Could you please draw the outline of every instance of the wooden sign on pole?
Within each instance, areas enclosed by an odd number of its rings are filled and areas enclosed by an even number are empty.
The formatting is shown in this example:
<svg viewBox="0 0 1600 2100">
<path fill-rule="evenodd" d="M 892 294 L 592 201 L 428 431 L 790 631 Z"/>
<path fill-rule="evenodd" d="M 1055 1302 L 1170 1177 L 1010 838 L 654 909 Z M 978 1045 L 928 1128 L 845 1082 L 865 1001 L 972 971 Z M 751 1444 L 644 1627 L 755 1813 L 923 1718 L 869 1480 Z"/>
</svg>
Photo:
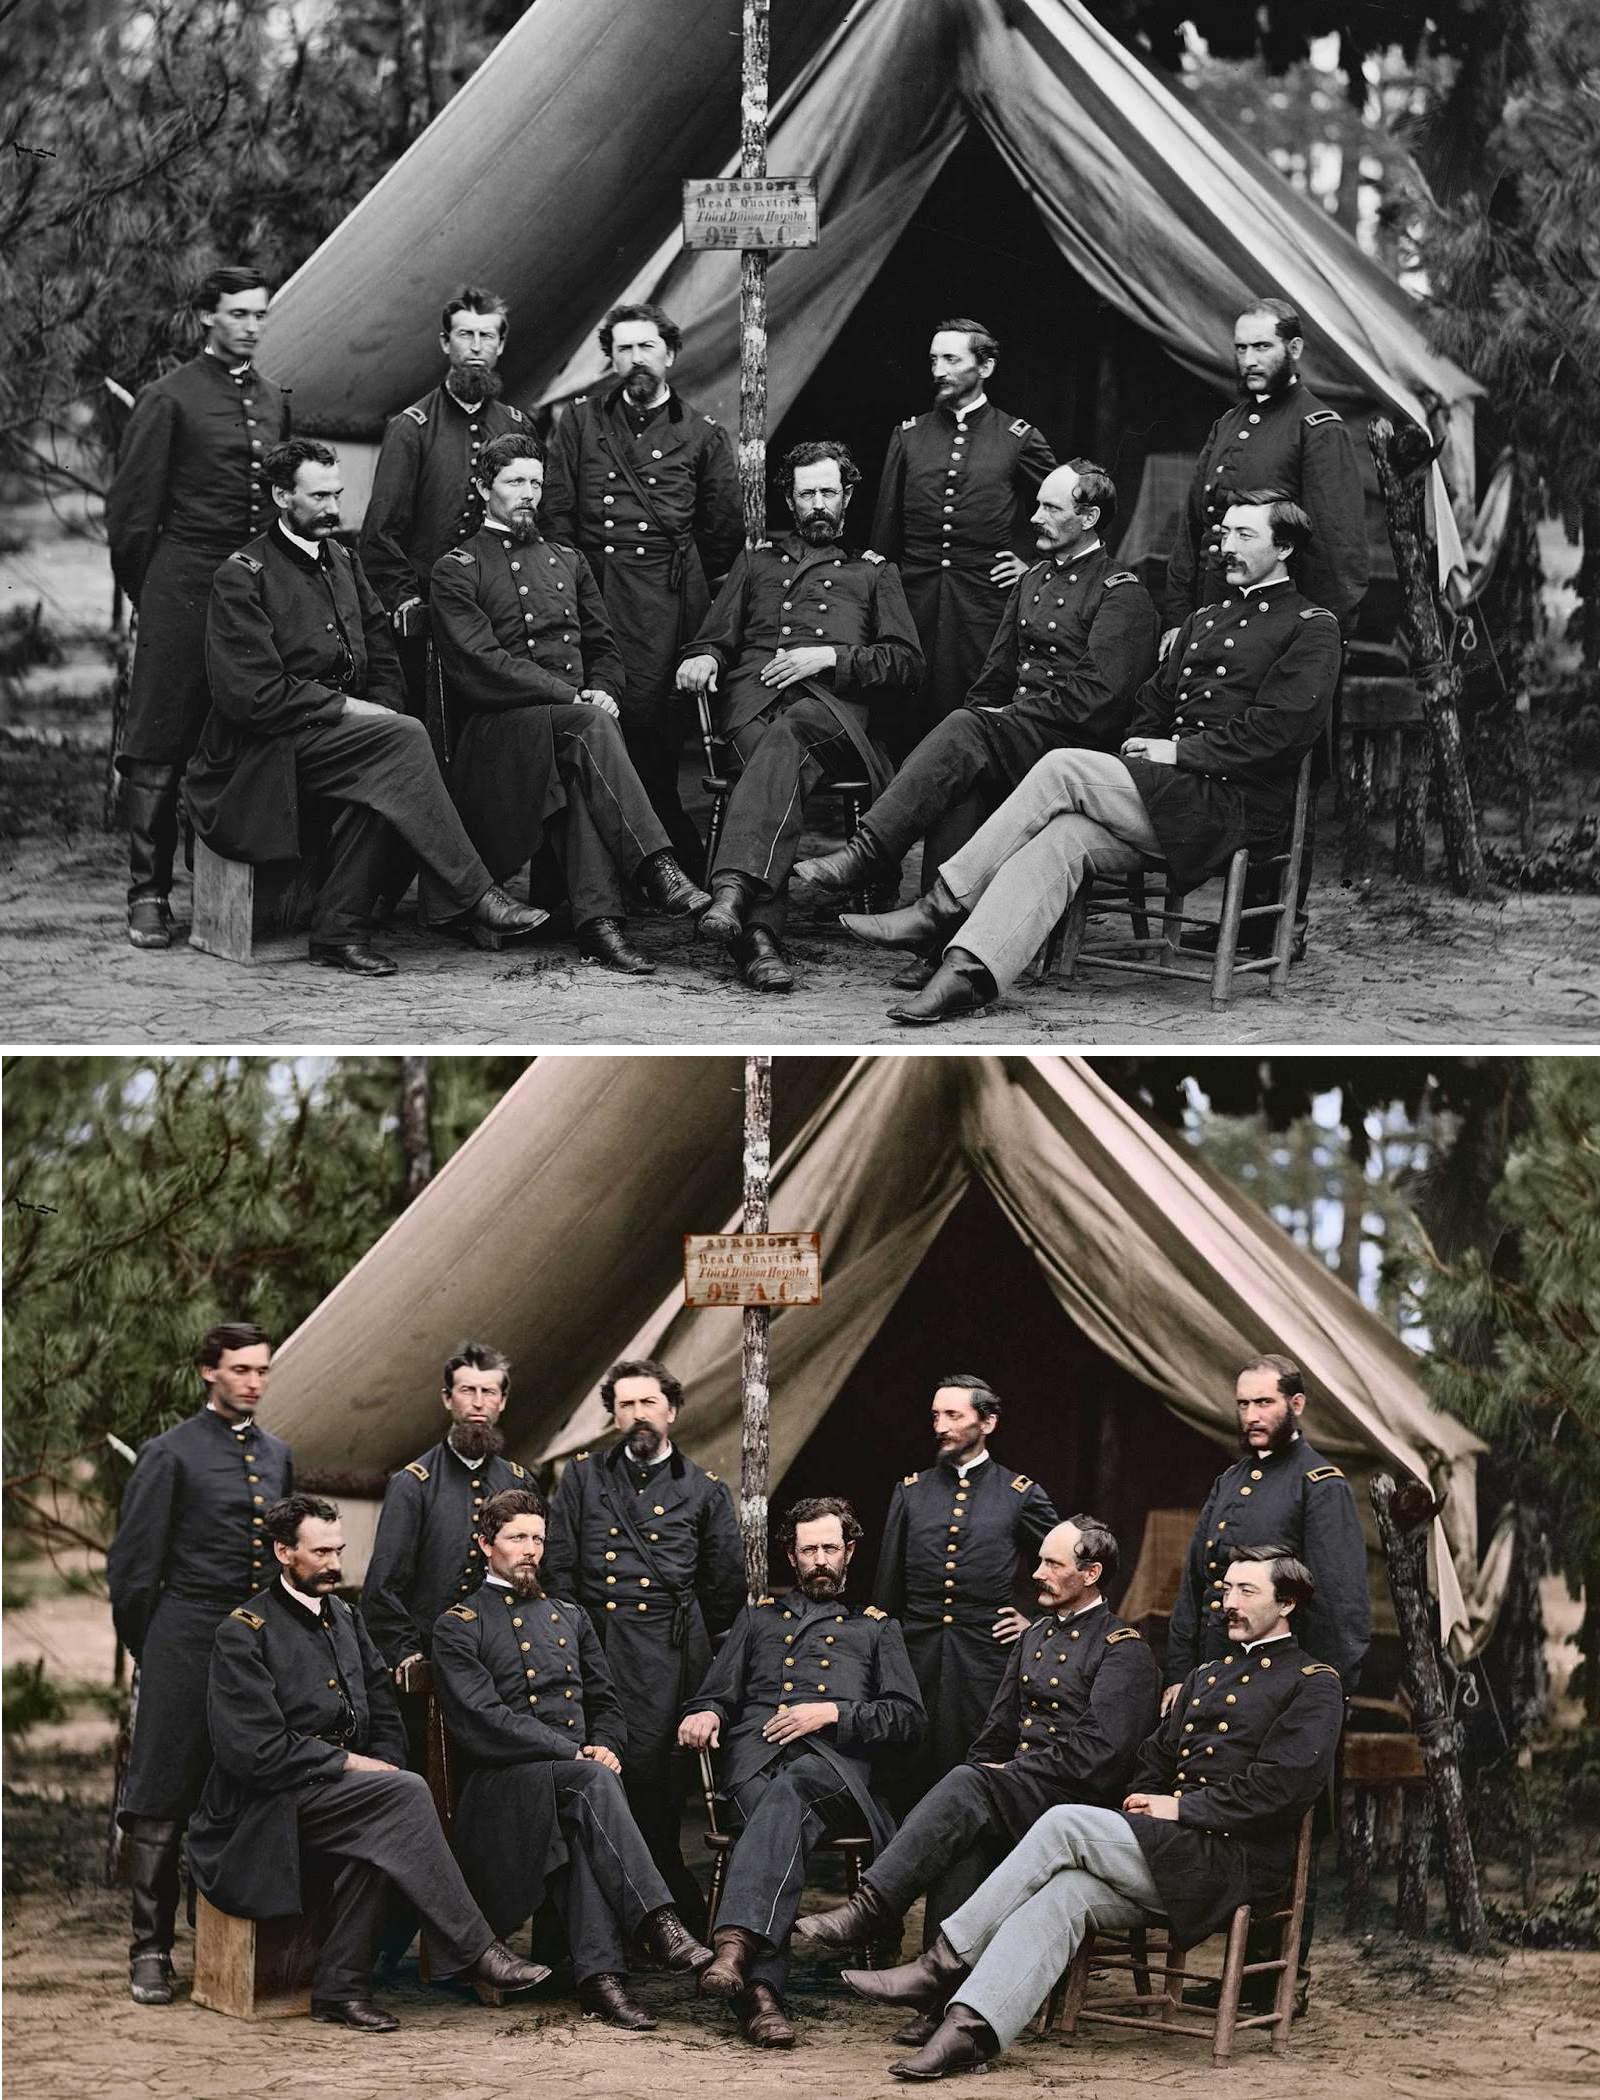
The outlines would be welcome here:
<svg viewBox="0 0 1600 2100">
<path fill-rule="evenodd" d="M 820 1233 L 811 1231 L 779 1233 L 684 1234 L 685 1305 L 692 1308 L 811 1305 L 820 1303 Z"/>
<path fill-rule="evenodd" d="M 686 179 L 683 184 L 684 245 L 691 249 L 774 249 L 815 247 L 818 240 L 818 217 L 815 179 L 791 177 L 741 177 L 709 180 Z"/>
</svg>

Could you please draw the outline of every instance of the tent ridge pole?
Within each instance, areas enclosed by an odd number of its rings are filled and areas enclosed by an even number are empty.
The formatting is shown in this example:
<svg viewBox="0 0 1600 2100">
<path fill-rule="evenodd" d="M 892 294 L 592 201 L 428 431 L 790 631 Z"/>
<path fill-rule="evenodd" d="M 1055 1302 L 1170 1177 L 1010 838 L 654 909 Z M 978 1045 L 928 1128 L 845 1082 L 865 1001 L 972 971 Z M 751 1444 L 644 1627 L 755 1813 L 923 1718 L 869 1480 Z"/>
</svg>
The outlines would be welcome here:
<svg viewBox="0 0 1600 2100">
<path fill-rule="evenodd" d="M 763 1305 L 746 1305 L 743 1314 L 740 1525 L 743 1538 L 747 1592 L 752 1603 L 766 1588 L 768 1552 L 770 1309 Z M 759 1234 L 769 1229 L 772 1061 L 770 1055 L 752 1054 L 745 1059 L 742 1231 Z"/>
<path fill-rule="evenodd" d="M 765 537 L 767 381 L 767 252 L 763 249 L 741 250 L 740 305 L 740 414 L 738 457 L 747 547 Z M 743 49 L 741 119 L 741 176 L 747 179 L 766 176 L 769 102 L 770 0 L 743 0 Z"/>
</svg>

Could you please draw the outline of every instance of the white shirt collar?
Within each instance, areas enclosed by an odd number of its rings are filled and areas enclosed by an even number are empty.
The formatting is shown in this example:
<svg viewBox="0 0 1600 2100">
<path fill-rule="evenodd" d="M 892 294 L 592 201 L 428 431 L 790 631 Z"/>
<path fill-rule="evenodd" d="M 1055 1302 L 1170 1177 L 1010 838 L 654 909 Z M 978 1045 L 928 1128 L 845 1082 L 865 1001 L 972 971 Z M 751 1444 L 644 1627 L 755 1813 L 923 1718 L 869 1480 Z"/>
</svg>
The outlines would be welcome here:
<svg viewBox="0 0 1600 2100">
<path fill-rule="evenodd" d="M 648 1460 L 638 1460 L 624 1453 L 626 1461 L 630 1466 L 636 1466 L 643 1470 L 653 1470 L 671 1458 L 674 1447 L 669 1440 L 656 1456 Z"/>
<path fill-rule="evenodd" d="M 508 538 L 512 536 L 511 529 L 508 525 L 485 514 L 483 521 L 483 528 L 502 534 Z"/>
<path fill-rule="evenodd" d="M 280 1569 L 280 1583 L 286 1595 L 292 1599 L 303 1609 L 320 1621 L 322 1617 L 323 1599 L 308 1595 L 296 1587 Z"/>
<path fill-rule="evenodd" d="M 202 346 L 203 354 L 209 357 L 226 371 L 231 378 L 238 378 L 250 369 L 251 359 L 247 357 L 237 365 L 228 365 L 208 344 Z"/>
<path fill-rule="evenodd" d="M 1286 570 L 1278 575 L 1265 579 L 1253 585 L 1240 587 L 1242 595 L 1248 596 L 1258 591 L 1268 589 L 1291 580 Z"/>
<path fill-rule="evenodd" d="M 494 1586 L 509 1590 L 513 1588 L 512 1584 L 506 1579 L 490 1572 L 485 1577 L 485 1585 Z"/>
<path fill-rule="evenodd" d="M 1241 1644 L 1244 1653 L 1250 1653 L 1262 1647 L 1290 1641 L 1294 1638 L 1292 1631 L 1281 1634 L 1267 1637 L 1260 1640 Z"/>
<path fill-rule="evenodd" d="M 1102 542 L 1097 538 L 1072 549 L 1069 553 L 1054 554 L 1050 557 L 1058 567 L 1066 567 L 1072 563 L 1087 559 L 1093 553 L 1102 549 Z"/>
<path fill-rule="evenodd" d="M 963 426 L 968 416 L 987 405 L 987 393 L 980 392 L 978 396 L 964 406 L 952 411 L 955 418 Z"/>
<path fill-rule="evenodd" d="M 285 524 L 280 516 L 278 521 L 280 529 L 288 540 L 321 566 L 322 542 L 305 540 Z"/>
<path fill-rule="evenodd" d="M 1067 1616 L 1074 1618 L 1083 1616 L 1092 1611 L 1103 1607 L 1106 1600 L 1102 1597 L 1098 1597 L 1090 1603 L 1082 1606 Z"/>
<path fill-rule="evenodd" d="M 966 1474 L 988 1460 L 990 1455 L 986 1449 L 971 1459 L 959 1463 L 954 1467 L 960 1477 L 965 1478 Z"/>
</svg>

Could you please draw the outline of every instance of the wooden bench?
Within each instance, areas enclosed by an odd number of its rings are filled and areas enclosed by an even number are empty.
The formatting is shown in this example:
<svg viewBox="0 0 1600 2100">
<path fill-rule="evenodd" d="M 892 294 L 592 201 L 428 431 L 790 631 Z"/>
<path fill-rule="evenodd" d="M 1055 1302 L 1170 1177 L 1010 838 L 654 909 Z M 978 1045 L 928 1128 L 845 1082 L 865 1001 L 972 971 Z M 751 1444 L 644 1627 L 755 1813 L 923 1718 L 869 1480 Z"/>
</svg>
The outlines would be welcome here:
<svg viewBox="0 0 1600 2100">
<path fill-rule="evenodd" d="M 1373 853 L 1371 827 L 1379 807 L 1392 805 L 1394 813 L 1394 873 L 1405 881 L 1421 881 L 1425 875 L 1426 821 L 1430 765 L 1430 739 L 1419 688 L 1409 676 L 1346 673 L 1340 686 L 1339 712 L 1346 757 L 1342 773 L 1347 807 L 1342 877 L 1347 882 L 1364 880 L 1371 874 Z"/>
<path fill-rule="evenodd" d="M 1402 1935 L 1420 1939 L 1426 1931 L 1428 1873 L 1432 1841 L 1433 1801 L 1420 1742 L 1411 1729 L 1413 1717 L 1407 1701 L 1356 1696 L 1350 1701 L 1350 1723 L 1340 1744 L 1341 1833 L 1346 1879 L 1346 1930 L 1356 1935 L 1367 1929 L 1371 1917 L 1373 1870 L 1381 1852 L 1393 1849 L 1397 1859 L 1396 1924 Z M 1386 1729 L 1360 1728 L 1362 1717 L 1381 1714 L 1394 1725 Z"/>
<path fill-rule="evenodd" d="M 330 1902 L 306 1914 L 265 1920 L 242 1919 L 216 1909 L 201 1895 L 196 1895 L 193 2003 L 246 2021 L 309 2015 L 314 1966 L 333 1917 Z"/>
</svg>

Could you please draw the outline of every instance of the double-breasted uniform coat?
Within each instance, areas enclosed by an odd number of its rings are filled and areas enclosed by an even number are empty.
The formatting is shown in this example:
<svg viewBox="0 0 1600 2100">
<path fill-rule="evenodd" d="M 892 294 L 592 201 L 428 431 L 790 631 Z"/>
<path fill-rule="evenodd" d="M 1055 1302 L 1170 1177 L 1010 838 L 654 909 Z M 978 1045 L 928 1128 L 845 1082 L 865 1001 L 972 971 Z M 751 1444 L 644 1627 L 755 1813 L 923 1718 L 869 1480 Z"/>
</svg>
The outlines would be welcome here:
<svg viewBox="0 0 1600 2100">
<path fill-rule="evenodd" d="M 484 506 L 475 481 L 482 449 L 500 436 L 530 434 L 523 412 L 498 398 L 465 407 L 443 382 L 389 420 L 381 444 L 359 542 L 361 565 L 389 615 L 409 597 L 430 601 L 434 565 L 452 547 L 464 543 L 480 530 Z"/>
<path fill-rule="evenodd" d="M 437 1614 L 475 1590 L 484 1580 L 484 1562 L 477 1535 L 485 1502 L 494 1494 L 530 1486 L 525 1467 L 497 1455 L 467 1464 L 444 1439 L 393 1474 L 387 1482 L 362 1592 L 361 1617 L 390 1669 L 412 1654 L 428 1655 Z"/>
</svg>

